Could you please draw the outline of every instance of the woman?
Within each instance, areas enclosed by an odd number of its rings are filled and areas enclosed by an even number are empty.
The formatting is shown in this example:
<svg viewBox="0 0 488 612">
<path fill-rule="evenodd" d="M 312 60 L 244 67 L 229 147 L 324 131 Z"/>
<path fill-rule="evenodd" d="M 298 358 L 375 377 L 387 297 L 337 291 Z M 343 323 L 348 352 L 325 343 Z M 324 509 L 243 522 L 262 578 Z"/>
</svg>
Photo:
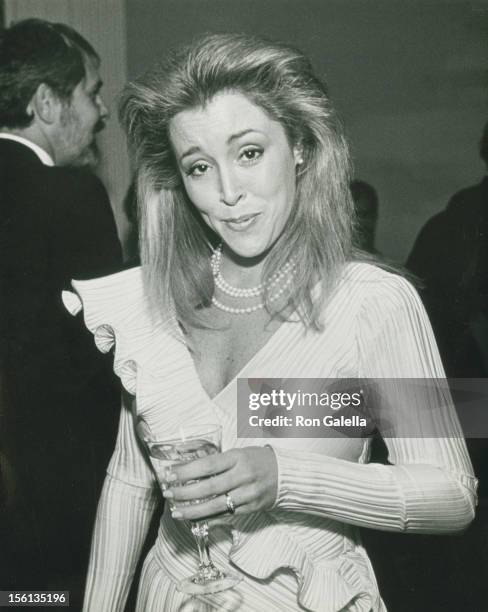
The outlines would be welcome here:
<svg viewBox="0 0 488 612">
<path fill-rule="evenodd" d="M 463 531 L 473 517 L 475 482 L 462 438 L 446 438 L 458 426 L 449 400 L 430 438 L 401 438 L 400 416 L 393 408 L 386 415 L 390 465 L 368 464 L 369 438 L 338 437 L 255 441 L 236 437 L 236 383 L 240 378 L 373 378 L 442 378 L 443 370 L 429 324 L 416 293 L 404 279 L 354 258 L 351 247 L 352 211 L 348 187 L 348 152 L 325 89 L 302 54 L 285 46 L 238 35 L 217 35 L 202 38 L 126 88 L 120 112 L 138 165 L 142 268 L 74 285 L 83 303 L 86 321 L 102 350 L 108 350 L 116 340 L 115 369 L 137 402 L 123 411 L 118 440 L 99 506 L 85 602 L 85 610 L 122 610 L 157 498 L 154 476 L 136 434 L 135 422 L 159 439 L 180 423 L 220 423 L 223 428 L 223 452 L 174 469 L 176 479 L 183 481 L 214 475 L 211 479 L 165 491 L 177 510 L 164 512 L 156 541 L 144 563 L 138 595 L 138 610 L 180 610 L 186 602 L 174 585 L 195 570 L 196 552 L 186 521 L 231 512 L 233 531 L 220 529 L 212 534 L 212 555 L 219 566 L 240 573 L 241 610 L 384 611 L 370 563 L 359 539 L 358 527 L 411 532 Z M 397 404 L 405 400 L 413 420 L 441 406 L 447 397 L 434 381 L 420 403 L 417 396 L 407 398 L 401 385 L 393 385 Z M 181 502 L 207 499 L 192 506 Z"/>
</svg>

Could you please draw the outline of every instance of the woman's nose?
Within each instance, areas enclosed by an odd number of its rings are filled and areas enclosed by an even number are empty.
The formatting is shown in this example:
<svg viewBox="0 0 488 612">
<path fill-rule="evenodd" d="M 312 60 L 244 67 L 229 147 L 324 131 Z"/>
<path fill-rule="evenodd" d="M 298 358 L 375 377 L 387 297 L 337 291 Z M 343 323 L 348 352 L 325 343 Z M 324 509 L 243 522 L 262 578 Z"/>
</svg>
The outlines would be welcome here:
<svg viewBox="0 0 488 612">
<path fill-rule="evenodd" d="M 221 171 L 220 173 L 221 201 L 228 206 L 235 206 L 240 201 L 243 196 L 243 191 L 237 179 L 231 171 Z"/>
</svg>

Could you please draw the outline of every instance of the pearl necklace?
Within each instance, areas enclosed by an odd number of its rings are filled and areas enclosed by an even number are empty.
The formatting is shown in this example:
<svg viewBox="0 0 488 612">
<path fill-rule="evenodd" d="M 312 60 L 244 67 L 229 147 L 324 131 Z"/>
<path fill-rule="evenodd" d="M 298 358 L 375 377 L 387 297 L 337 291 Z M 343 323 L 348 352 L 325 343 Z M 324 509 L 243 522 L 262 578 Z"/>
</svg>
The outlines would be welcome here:
<svg viewBox="0 0 488 612">
<path fill-rule="evenodd" d="M 240 297 L 247 298 L 252 298 L 259 297 L 264 293 L 265 285 L 269 288 L 276 284 L 287 276 L 289 276 L 280 289 L 269 298 L 269 302 L 274 302 L 282 295 L 291 283 L 293 279 L 293 275 L 294 263 L 287 262 L 283 268 L 275 273 L 266 284 L 262 283 L 252 288 L 238 288 L 231 285 L 224 279 L 221 273 L 222 251 L 222 245 L 219 245 L 213 252 L 211 259 L 211 267 L 214 279 L 215 286 L 225 294 L 231 297 L 236 298 Z M 233 307 L 225 305 L 214 296 L 212 298 L 212 304 L 221 310 L 233 314 L 249 314 L 264 308 L 265 304 L 261 301 L 253 306 L 245 307 Z"/>
</svg>

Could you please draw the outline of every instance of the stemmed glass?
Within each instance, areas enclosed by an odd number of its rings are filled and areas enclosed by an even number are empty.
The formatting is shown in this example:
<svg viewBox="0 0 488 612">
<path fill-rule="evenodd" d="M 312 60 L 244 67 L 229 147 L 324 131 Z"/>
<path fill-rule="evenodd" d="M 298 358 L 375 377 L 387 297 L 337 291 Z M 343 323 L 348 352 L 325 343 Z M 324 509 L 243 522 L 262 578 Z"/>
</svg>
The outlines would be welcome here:
<svg viewBox="0 0 488 612">
<path fill-rule="evenodd" d="M 199 458 L 221 452 L 221 443 L 222 429 L 220 425 L 211 425 L 182 426 L 177 434 L 168 439 L 160 440 L 154 440 L 144 435 L 144 441 L 149 451 L 150 459 L 163 492 L 169 486 L 168 479 L 172 467 L 181 464 L 187 463 Z M 208 537 L 209 526 L 206 520 L 200 521 L 190 521 L 191 530 L 197 544 L 199 556 L 199 565 L 197 573 L 180 581 L 177 586 L 180 591 L 189 594 L 206 594 L 219 592 L 234 587 L 242 578 L 232 573 L 225 573 L 214 565 L 210 556 Z M 183 483 L 183 486 L 197 482 L 197 479 Z M 174 504 L 168 499 L 170 506 L 170 510 L 174 510 Z M 180 483 L 172 481 L 171 486 L 180 486 Z M 198 503 L 203 500 L 197 500 L 189 503 Z"/>
</svg>

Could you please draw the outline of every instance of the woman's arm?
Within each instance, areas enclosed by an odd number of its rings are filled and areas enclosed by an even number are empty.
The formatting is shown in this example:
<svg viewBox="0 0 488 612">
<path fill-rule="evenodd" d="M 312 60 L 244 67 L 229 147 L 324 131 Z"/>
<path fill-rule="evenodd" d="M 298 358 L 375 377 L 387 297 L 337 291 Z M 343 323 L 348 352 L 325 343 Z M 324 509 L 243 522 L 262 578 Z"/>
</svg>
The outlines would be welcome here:
<svg viewBox="0 0 488 612">
<path fill-rule="evenodd" d="M 474 517 L 475 497 L 475 483 L 470 475 L 430 463 L 430 457 L 423 458 L 419 455 L 420 463 L 390 465 L 370 464 L 364 465 L 311 453 L 274 447 L 279 468 L 279 491 L 276 507 L 284 509 L 322 515 L 329 518 L 359 526 L 399 532 L 428 533 L 458 532 L 465 529 Z M 408 440 L 408 452 L 414 451 L 417 440 Z M 440 440 L 424 439 L 418 449 L 421 453 L 423 443 L 438 442 Z"/>
<path fill-rule="evenodd" d="M 463 530 L 474 517 L 476 482 L 449 393 L 445 389 L 444 373 L 429 321 L 415 291 L 405 280 L 395 277 L 384 289 L 365 301 L 360 317 L 358 343 L 361 360 L 361 376 L 374 382 L 380 406 L 381 421 L 388 424 L 386 441 L 391 465 L 369 464 L 364 465 L 311 453 L 274 448 L 278 462 L 279 480 L 276 507 L 318 514 L 356 525 L 394 531 L 427 532 L 454 532 Z M 425 379 L 425 385 L 414 384 L 419 379 Z M 413 435 L 426 437 L 406 437 L 409 430 Z"/>
<path fill-rule="evenodd" d="M 321 454 L 274 446 L 276 462 L 269 448 L 249 447 L 203 458 L 174 469 L 176 480 L 189 480 L 215 474 L 219 476 L 182 487 L 175 487 L 165 492 L 165 497 L 172 497 L 177 504 L 187 500 L 215 497 L 196 505 L 179 506 L 172 516 L 183 519 L 196 519 L 224 512 L 226 508 L 225 492 L 230 492 L 238 514 L 266 510 L 273 506 L 284 509 L 315 514 L 356 525 L 394 531 L 431 532 L 453 532 L 463 530 L 474 516 L 476 482 L 449 393 L 446 389 L 443 369 L 428 319 L 416 293 L 404 279 L 386 274 L 387 280 L 373 283 L 368 287 L 357 322 L 358 376 L 375 391 L 373 408 L 389 451 L 390 465 L 362 464 Z"/>
<path fill-rule="evenodd" d="M 98 508 L 92 544 L 83 611 L 88 612 L 119 612 L 123 611 L 140 554 L 148 531 L 152 516 L 159 500 L 155 480 L 136 437 L 132 413 L 127 406 L 123 406 L 116 448 L 109 467 Z"/>
<path fill-rule="evenodd" d="M 157 500 L 151 490 L 132 486 L 107 476 L 99 504 L 93 537 L 83 611 L 89 612 L 119 612 L 123 611 L 137 564 L 147 533 L 153 512 L 157 504 Z"/>
</svg>

